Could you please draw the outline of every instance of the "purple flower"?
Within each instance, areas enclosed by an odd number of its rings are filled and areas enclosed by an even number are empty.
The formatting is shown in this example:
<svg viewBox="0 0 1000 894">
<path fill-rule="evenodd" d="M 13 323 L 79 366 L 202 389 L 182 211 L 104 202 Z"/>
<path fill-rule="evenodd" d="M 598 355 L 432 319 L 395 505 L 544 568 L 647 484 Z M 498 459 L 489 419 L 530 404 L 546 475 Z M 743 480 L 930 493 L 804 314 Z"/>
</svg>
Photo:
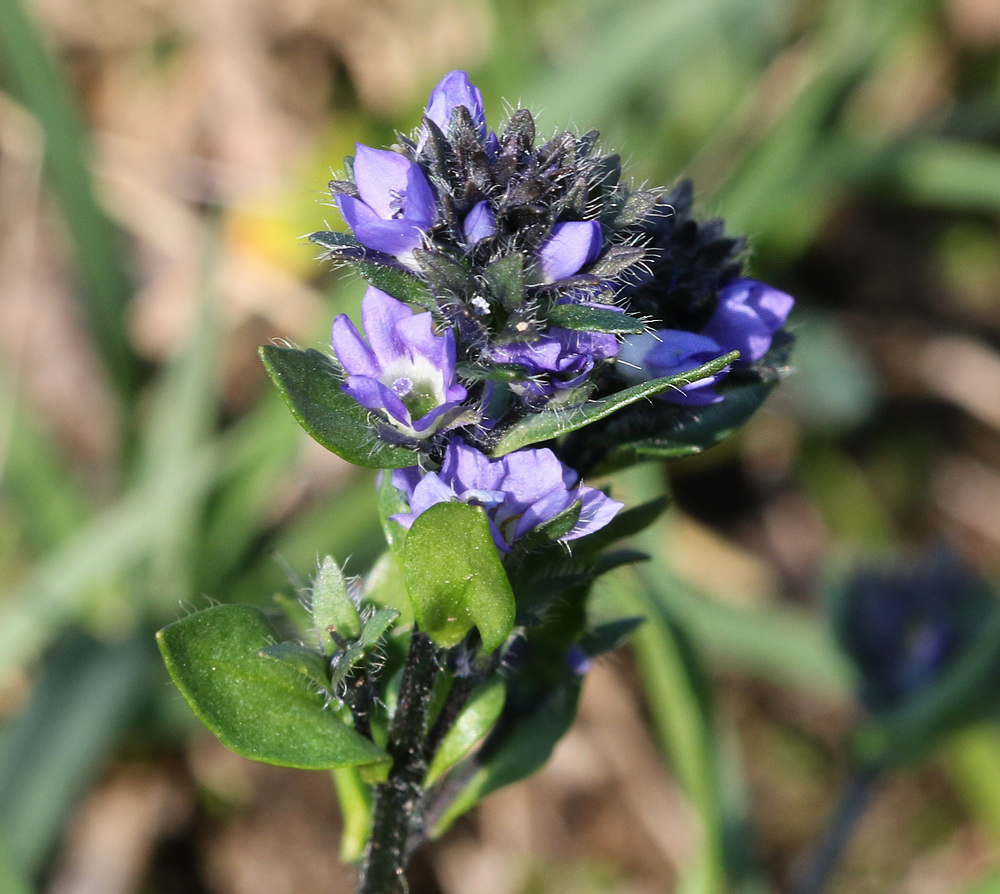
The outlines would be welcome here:
<svg viewBox="0 0 1000 894">
<path fill-rule="evenodd" d="M 571 221 L 556 224 L 538 250 L 539 284 L 549 284 L 573 275 L 588 263 L 594 260 L 600 252 L 603 236 L 600 224 L 596 221 Z"/>
<path fill-rule="evenodd" d="M 337 358 L 348 377 L 341 389 L 369 410 L 382 413 L 388 422 L 405 435 L 414 438 L 426 438 L 447 423 L 447 417 L 467 396 L 466 389 L 455 381 L 456 350 L 454 332 L 450 329 L 441 336 L 435 335 L 431 313 L 413 313 L 408 306 L 374 287 L 369 287 L 362 301 L 362 319 L 367 342 L 346 315 L 339 315 L 333 323 L 332 342 Z"/>
<path fill-rule="evenodd" d="M 523 367 L 530 378 L 521 383 L 512 384 L 513 390 L 532 395 L 548 396 L 558 389 L 572 388 L 583 383 L 598 363 L 615 356 L 620 348 L 617 337 L 609 333 L 578 331 L 553 327 L 533 342 L 513 342 L 490 350 L 489 359 L 494 362 L 516 364 Z"/>
<path fill-rule="evenodd" d="M 464 106 L 469 113 L 481 140 L 487 140 L 487 127 L 481 91 L 471 83 L 466 72 L 455 70 L 444 76 L 431 92 L 426 109 L 425 116 L 440 128 L 443 133 L 447 135 L 453 111 L 459 106 Z M 420 146 L 425 142 L 426 133 L 421 135 Z"/>
<path fill-rule="evenodd" d="M 468 245 L 473 246 L 483 239 L 495 235 L 496 231 L 496 221 L 494 212 L 487 201 L 483 200 L 475 204 L 467 214 L 463 222 L 463 232 Z"/>
<path fill-rule="evenodd" d="M 437 221 L 437 210 L 434 193 L 426 176 L 419 166 L 402 155 L 389 150 L 380 150 L 357 144 L 354 165 L 354 179 L 359 197 L 342 194 L 335 196 L 338 206 L 345 220 L 359 242 L 366 247 L 392 255 L 405 262 L 412 260 L 412 250 L 422 244 L 424 234 Z"/>
<path fill-rule="evenodd" d="M 770 348 L 774 335 L 784 324 L 795 302 L 791 296 L 764 283 L 749 279 L 740 279 L 730 283 L 720 291 L 718 307 L 702 332 L 721 346 L 723 353 L 738 349 L 741 355 L 737 363 L 741 365 L 751 364 L 762 358 Z"/>
<path fill-rule="evenodd" d="M 624 505 L 596 489 L 577 484 L 577 474 L 561 463 L 552 451 L 546 448 L 519 450 L 494 460 L 457 438 L 449 443 L 440 472 L 423 472 L 417 467 L 393 470 L 392 484 L 408 498 L 410 511 L 393 515 L 393 519 L 407 529 L 424 510 L 441 502 L 458 501 L 480 506 L 486 511 L 495 543 L 502 552 L 508 552 L 516 540 L 570 507 L 578 499 L 582 505 L 580 516 L 574 527 L 558 540 L 567 541 L 581 537 L 604 527 Z"/>
<path fill-rule="evenodd" d="M 676 375 L 687 372 L 728 352 L 715 341 L 707 336 L 682 330 L 663 329 L 626 337 L 617 356 L 618 369 L 628 382 L 635 384 L 657 378 Z M 693 406 L 704 406 L 716 403 L 724 399 L 712 387 L 729 371 L 727 366 L 720 372 L 677 389 L 672 389 L 662 393 L 660 397 L 671 403 Z"/>
</svg>

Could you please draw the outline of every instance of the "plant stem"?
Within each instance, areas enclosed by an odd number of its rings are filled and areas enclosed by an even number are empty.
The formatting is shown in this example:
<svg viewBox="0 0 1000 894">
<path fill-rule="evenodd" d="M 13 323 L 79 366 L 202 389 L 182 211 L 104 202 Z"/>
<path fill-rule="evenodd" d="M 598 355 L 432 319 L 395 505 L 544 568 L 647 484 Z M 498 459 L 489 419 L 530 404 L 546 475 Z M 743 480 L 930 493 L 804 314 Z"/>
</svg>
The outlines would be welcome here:
<svg viewBox="0 0 1000 894">
<path fill-rule="evenodd" d="M 820 894 L 839 863 L 846 845 L 865 809 L 874 790 L 878 772 L 871 768 L 856 770 L 843 791 L 823 834 L 805 867 L 791 886 L 791 894 Z"/>
<path fill-rule="evenodd" d="M 421 833 L 423 821 L 419 804 L 423 793 L 422 784 L 427 768 L 426 741 L 430 700 L 438 668 L 436 649 L 429 637 L 416 629 L 412 636 L 400 688 L 398 703 L 392 719 L 386 749 L 393 761 L 388 780 L 375 788 L 372 831 L 362 862 L 359 894 L 406 894 L 405 870 L 411 849 L 411 841 Z"/>
</svg>

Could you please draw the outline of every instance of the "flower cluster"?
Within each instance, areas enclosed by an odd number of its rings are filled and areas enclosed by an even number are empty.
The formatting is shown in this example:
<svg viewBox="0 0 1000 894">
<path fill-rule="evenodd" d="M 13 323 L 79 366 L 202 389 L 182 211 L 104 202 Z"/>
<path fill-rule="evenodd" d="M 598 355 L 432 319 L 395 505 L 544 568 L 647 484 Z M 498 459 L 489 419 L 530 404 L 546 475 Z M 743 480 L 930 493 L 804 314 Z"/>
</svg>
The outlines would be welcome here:
<svg viewBox="0 0 1000 894">
<path fill-rule="evenodd" d="M 971 648 L 996 613 L 986 585 L 950 550 L 942 546 L 915 564 L 861 568 L 850 578 L 834 603 L 834 625 L 839 641 L 860 672 L 860 698 L 867 709 L 875 713 L 897 709 L 941 678 L 950 666 Z"/>
<path fill-rule="evenodd" d="M 332 181 L 331 191 L 351 234 L 314 233 L 332 258 L 352 264 L 372 283 L 362 306 L 363 335 L 345 315 L 334 322 L 332 346 L 345 378 L 341 389 L 371 413 L 379 439 L 415 451 L 413 467 L 395 471 L 392 481 L 410 507 L 394 518 L 405 526 L 430 505 L 446 500 L 472 502 L 486 509 L 499 550 L 579 502 L 579 521 L 561 540 L 583 536 L 607 523 L 620 506 L 600 492 L 576 484 L 582 464 L 568 465 L 558 434 L 575 429 L 553 427 L 544 447 L 497 452 L 503 438 L 531 417 L 585 407 L 595 398 L 613 398 L 629 386 L 682 375 L 738 350 L 739 358 L 660 392 L 659 406 L 671 412 L 723 402 L 728 374 L 740 368 L 759 379 L 793 302 L 787 294 L 742 276 L 742 241 L 724 236 L 719 221 L 700 226 L 691 219 L 689 184 L 664 197 L 622 184 L 619 158 L 599 152 L 596 133 L 560 133 L 540 144 L 531 112 L 517 108 L 499 132 L 489 129 L 481 94 L 463 72 L 450 72 L 433 90 L 420 128 L 388 150 L 358 145 L 344 179 Z M 622 418 L 646 412 L 635 406 Z"/>
</svg>

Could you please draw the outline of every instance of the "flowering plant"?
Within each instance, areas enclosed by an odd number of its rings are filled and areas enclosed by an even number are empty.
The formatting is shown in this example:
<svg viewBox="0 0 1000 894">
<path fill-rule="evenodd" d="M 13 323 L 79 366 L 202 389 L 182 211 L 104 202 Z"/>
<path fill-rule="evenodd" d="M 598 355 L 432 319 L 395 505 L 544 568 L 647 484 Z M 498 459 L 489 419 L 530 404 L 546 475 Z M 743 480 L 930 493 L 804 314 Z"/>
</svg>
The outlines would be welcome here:
<svg viewBox="0 0 1000 894">
<path fill-rule="evenodd" d="M 517 108 L 499 133 L 489 130 L 480 93 L 462 72 L 451 72 L 433 90 L 420 128 L 388 150 L 360 146 L 330 190 L 351 233 L 317 232 L 310 239 L 367 280 L 360 331 L 344 314 L 333 322 L 332 353 L 266 345 L 260 356 L 299 424 L 322 445 L 358 466 L 381 470 L 377 504 L 389 550 L 368 576 L 350 581 L 328 557 L 302 598 L 309 613 L 300 631 L 281 639 L 266 614 L 250 606 L 217 605 L 161 630 L 160 642 L 170 673 L 195 712 L 224 743 L 247 757 L 288 766 L 333 770 L 345 818 L 344 857 L 361 860 L 361 892 L 400 892 L 409 855 L 489 792 L 537 770 L 572 721 L 588 660 L 620 643 L 638 619 L 597 623 L 587 613 L 593 580 L 636 554 L 604 550 L 656 518 L 662 500 L 625 510 L 621 502 L 580 480 L 633 464 L 699 452 L 722 439 L 754 411 L 780 377 L 791 340 L 783 328 L 793 299 L 743 275 L 745 242 L 725 235 L 721 221 L 696 222 L 688 183 L 662 195 L 623 184 L 618 157 L 600 153 L 596 133 L 562 133 L 540 143 L 531 112 Z"/>
</svg>

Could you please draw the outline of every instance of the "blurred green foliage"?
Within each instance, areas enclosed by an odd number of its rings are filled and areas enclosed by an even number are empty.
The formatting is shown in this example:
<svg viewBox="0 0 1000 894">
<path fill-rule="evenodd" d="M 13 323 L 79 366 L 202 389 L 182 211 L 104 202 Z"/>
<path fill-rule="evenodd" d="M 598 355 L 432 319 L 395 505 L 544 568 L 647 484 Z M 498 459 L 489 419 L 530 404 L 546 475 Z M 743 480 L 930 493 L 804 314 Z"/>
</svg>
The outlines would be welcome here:
<svg viewBox="0 0 1000 894">
<path fill-rule="evenodd" d="M 893 550 L 908 536 L 906 510 L 917 502 L 898 481 L 921 478 L 924 408 L 889 407 L 879 371 L 845 327 L 839 287 L 866 296 L 850 269 L 831 280 L 811 264 L 839 214 L 854 207 L 946 223 L 928 237 L 940 250 L 915 266 L 937 265 L 963 303 L 965 326 L 997 338 L 997 218 L 1000 208 L 1000 61 L 984 51 L 957 53 L 941 35 L 946 10 L 930 0 L 811 2 L 800 0 L 638 1 L 624 4 L 610 0 L 493 0 L 496 40 L 472 73 L 495 111 L 501 97 L 521 98 L 554 127 L 570 121 L 600 129 L 608 146 L 620 147 L 636 180 L 668 184 L 682 174 L 693 176 L 708 208 L 755 241 L 755 273 L 798 295 L 800 373 L 776 400 L 800 432 L 796 474 L 837 542 Z M 77 301 L 118 410 L 116 487 L 99 491 L 18 387 L 16 369 L 0 367 L 5 408 L 0 529 L 14 541 L 1 546 L 0 679 L 26 693 L 0 730 L 0 889 L 17 894 L 35 889 L 62 835 L 69 814 L 101 770 L 126 742 L 154 751 L 182 739 L 194 725 L 178 708 L 153 645 L 153 630 L 210 600 L 263 603 L 328 552 L 360 569 L 381 550 L 371 477 L 347 478 L 321 502 L 278 518 L 272 509 L 296 467 L 302 441 L 278 394 L 268 389 L 236 419 L 220 413 L 221 334 L 213 288 L 225 207 L 205 213 L 199 318 L 185 350 L 160 368 L 147 368 L 126 335 L 127 306 L 136 285 L 126 240 L 97 202 L 91 180 L 89 132 L 62 67 L 18 2 L 0 2 L 0 86 L 33 115 L 44 134 L 46 178 L 74 248 Z M 703 844 L 678 890 L 696 892 L 768 890 L 766 874 L 748 843 L 752 819 L 732 728 L 710 693 L 718 669 L 841 704 L 850 699 L 852 670 L 835 647 L 820 612 L 774 599 L 762 609 L 712 599 L 679 577 L 662 555 L 672 533 L 669 518 L 642 541 L 653 562 L 608 587 L 619 612 L 649 616 L 634 645 L 652 718 L 666 756 L 702 818 Z M 937 752 L 971 816 L 995 845 L 1000 838 L 1000 731 L 988 725 L 965 730 Z M 893 117 L 892 88 L 931 51 L 954 53 L 947 102 Z M 649 469 L 623 485 L 640 502 L 661 486 Z M 358 125 L 389 137 L 386 122 L 359 109 Z M 955 315 L 937 306 L 927 314 L 931 327 Z M 1000 890 L 995 877 L 968 889 L 969 894 Z M 861 432 L 870 435 L 868 456 L 851 449 Z M 331 160 L 324 157 L 316 172 L 320 183 Z M 541 873 L 529 890 L 546 890 Z"/>
</svg>

